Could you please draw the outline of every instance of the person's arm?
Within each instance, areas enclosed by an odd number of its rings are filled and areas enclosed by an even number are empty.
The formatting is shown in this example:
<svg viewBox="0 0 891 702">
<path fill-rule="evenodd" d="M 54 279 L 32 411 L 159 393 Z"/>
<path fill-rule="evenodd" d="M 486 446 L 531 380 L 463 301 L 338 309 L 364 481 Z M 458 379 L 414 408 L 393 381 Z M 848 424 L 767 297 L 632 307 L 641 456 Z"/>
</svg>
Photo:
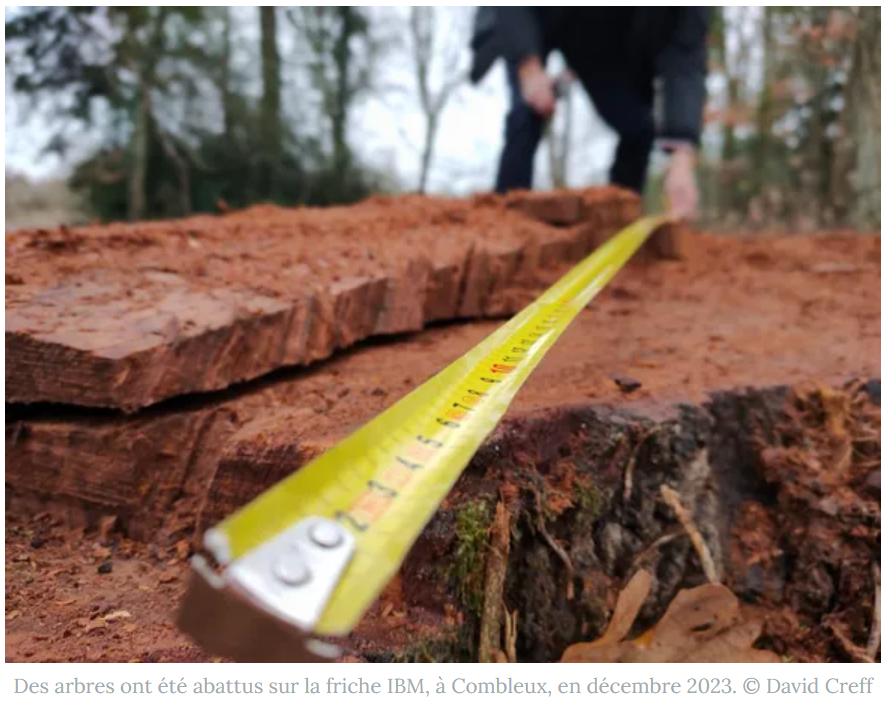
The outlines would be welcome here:
<svg viewBox="0 0 891 702">
<path fill-rule="evenodd" d="M 664 100 L 664 122 L 661 135 L 666 145 L 687 143 L 698 146 L 702 128 L 702 119 L 706 93 L 707 57 L 707 36 L 711 19 L 711 7 L 683 7 L 678 9 L 679 15 L 671 37 L 657 58 L 657 71 L 663 82 Z"/>
<path fill-rule="evenodd" d="M 540 62 L 544 52 L 542 31 L 536 12 L 532 7 L 515 6 L 505 7 L 495 7 L 497 29 L 499 36 L 499 44 L 504 58 L 510 62 L 520 63 L 531 57 L 538 57 Z"/>
<path fill-rule="evenodd" d="M 542 32 L 538 16 L 533 7 L 511 6 L 509 7 L 496 7 L 499 44 L 504 57 L 508 62 L 517 66 L 521 89 L 524 100 L 537 112 L 544 116 L 552 115 L 556 106 L 555 81 L 546 72 L 543 62 L 544 49 Z"/>
<path fill-rule="evenodd" d="M 702 120 L 706 94 L 707 54 L 707 36 L 711 18 L 711 7 L 685 7 L 679 9 L 679 16 L 672 35 L 657 59 L 657 70 L 663 82 L 664 120 L 660 141 L 662 148 L 671 153 L 671 159 L 665 181 L 665 191 L 669 211 L 685 219 L 694 219 L 698 213 L 699 198 L 695 175 L 696 154 L 702 130 Z"/>
</svg>

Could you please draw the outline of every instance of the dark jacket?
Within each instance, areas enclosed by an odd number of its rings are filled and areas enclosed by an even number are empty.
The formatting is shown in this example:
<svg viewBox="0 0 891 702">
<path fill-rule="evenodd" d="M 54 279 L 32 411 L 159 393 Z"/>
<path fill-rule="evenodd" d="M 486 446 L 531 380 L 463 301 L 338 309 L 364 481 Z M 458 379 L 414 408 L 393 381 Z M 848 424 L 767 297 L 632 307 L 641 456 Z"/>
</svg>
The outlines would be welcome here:
<svg viewBox="0 0 891 702">
<path fill-rule="evenodd" d="M 599 38 L 622 44 L 620 56 L 610 58 L 621 61 L 628 73 L 649 80 L 662 79 L 663 109 L 660 137 L 698 142 L 702 127 L 702 116 L 706 94 L 707 46 L 706 42 L 711 16 L 711 7 L 636 7 L 629 32 L 618 38 L 602 33 Z M 502 7 L 486 6 L 478 9 L 471 46 L 474 54 L 471 76 L 473 82 L 479 82 L 499 57 L 515 62 L 531 55 L 543 56 L 551 49 L 562 50 L 573 70 L 579 71 L 570 56 L 589 49 L 578 45 L 585 40 L 577 26 L 583 13 L 572 7 Z M 593 31 L 591 51 L 596 51 L 598 39 Z M 573 47 L 565 45 L 576 37 Z"/>
</svg>

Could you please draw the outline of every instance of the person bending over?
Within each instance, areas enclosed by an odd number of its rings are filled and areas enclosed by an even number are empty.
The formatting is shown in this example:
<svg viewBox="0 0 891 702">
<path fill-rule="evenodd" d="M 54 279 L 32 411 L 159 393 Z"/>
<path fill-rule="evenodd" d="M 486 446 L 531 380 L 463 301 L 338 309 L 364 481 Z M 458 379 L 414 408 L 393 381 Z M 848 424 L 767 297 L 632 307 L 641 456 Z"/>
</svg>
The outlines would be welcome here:
<svg viewBox="0 0 891 702">
<path fill-rule="evenodd" d="M 665 181 L 666 204 L 669 212 L 689 220 L 697 215 L 699 198 L 695 175 L 696 152 L 699 144 L 706 91 L 707 37 L 712 9 L 703 7 L 594 7 L 480 7 L 477 13 L 472 42 L 474 57 L 470 80 L 479 82 L 498 58 L 505 58 L 512 103 L 505 122 L 505 140 L 499 164 L 496 186 L 498 192 L 532 187 L 533 159 L 547 121 L 556 108 L 556 81 L 544 69 L 549 52 L 558 50 L 591 99 L 600 116 L 620 137 L 610 173 L 610 183 L 643 193 L 651 151 L 656 144 L 671 155 Z M 661 82 L 661 125 L 657 134 L 655 110 L 657 80 Z"/>
</svg>

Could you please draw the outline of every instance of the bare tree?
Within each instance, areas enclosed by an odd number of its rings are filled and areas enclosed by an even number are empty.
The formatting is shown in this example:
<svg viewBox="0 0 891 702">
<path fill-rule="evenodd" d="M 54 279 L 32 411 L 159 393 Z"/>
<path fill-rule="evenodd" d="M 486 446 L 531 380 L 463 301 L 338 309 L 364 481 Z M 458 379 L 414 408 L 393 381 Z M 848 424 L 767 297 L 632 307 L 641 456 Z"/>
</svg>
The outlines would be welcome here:
<svg viewBox="0 0 891 702">
<path fill-rule="evenodd" d="M 159 7 L 157 12 L 149 15 L 147 40 L 140 40 L 140 30 L 144 28 L 145 21 L 142 15 L 125 11 L 126 33 L 123 44 L 125 57 L 136 67 L 136 115 L 131 140 L 131 164 L 128 174 L 128 215 L 131 220 L 143 219 L 147 208 L 146 195 L 148 171 L 150 132 L 152 127 L 152 92 L 156 79 L 156 69 L 164 48 L 164 26 L 169 15 L 167 8 Z"/>
<path fill-rule="evenodd" d="M 232 136 L 234 129 L 233 125 L 235 121 L 233 105 L 234 101 L 233 88 L 233 72 L 232 68 L 233 58 L 232 33 L 233 33 L 231 10 L 227 5 L 218 9 L 221 22 L 220 37 L 219 75 L 218 79 L 223 109 L 223 131 L 228 139 Z"/>
<path fill-rule="evenodd" d="M 466 81 L 467 71 L 461 53 L 467 41 L 464 31 L 463 13 L 456 22 L 448 23 L 444 21 L 442 8 L 426 6 L 411 6 L 409 19 L 411 55 L 413 60 L 417 95 L 424 120 L 424 137 L 417 190 L 421 193 L 426 192 L 438 132 L 442 115 L 449 100 L 460 86 Z M 435 71 L 434 64 L 438 60 L 440 71 Z M 446 27 L 446 32 L 436 32 L 439 27 Z M 460 12 L 459 8 L 450 8 L 453 13 Z M 434 73 L 440 73 L 439 80 L 435 80 Z"/>
<path fill-rule="evenodd" d="M 262 143 L 263 147 L 261 176 L 262 186 L 267 192 L 274 190 L 274 177 L 273 170 L 277 152 L 281 145 L 281 63 L 277 40 L 277 9 L 273 6 L 259 6 L 261 33 L 262 80 L 263 88 L 260 107 L 260 123 L 262 131 Z"/>
<path fill-rule="evenodd" d="M 350 117 L 359 99 L 371 88 L 378 48 L 370 34 L 368 14 L 365 8 L 349 6 L 302 6 L 293 8 L 288 15 L 295 30 L 301 59 L 307 68 L 311 82 L 320 105 L 320 113 L 330 148 L 330 162 L 325 166 L 331 176 L 330 188 L 343 195 L 349 190 L 351 181 L 356 175 L 356 165 L 348 134 Z"/>
<path fill-rule="evenodd" d="M 766 172 L 770 146 L 773 117 L 772 93 L 774 88 L 776 31 L 773 25 L 774 9 L 770 6 L 764 6 L 762 10 L 761 26 L 762 60 L 762 76 L 756 116 L 756 140 L 754 158 L 754 177 L 757 183 L 756 190 L 760 190 L 767 181 L 767 176 Z"/>
<path fill-rule="evenodd" d="M 864 228 L 878 227 L 881 223 L 881 192 L 880 187 L 881 155 L 881 36 L 880 29 L 881 7 L 863 6 L 857 10 L 857 31 L 854 48 L 854 55 L 847 93 L 844 120 L 846 126 L 855 137 L 854 165 L 851 175 L 851 184 L 854 195 L 852 219 L 857 226 Z"/>
</svg>

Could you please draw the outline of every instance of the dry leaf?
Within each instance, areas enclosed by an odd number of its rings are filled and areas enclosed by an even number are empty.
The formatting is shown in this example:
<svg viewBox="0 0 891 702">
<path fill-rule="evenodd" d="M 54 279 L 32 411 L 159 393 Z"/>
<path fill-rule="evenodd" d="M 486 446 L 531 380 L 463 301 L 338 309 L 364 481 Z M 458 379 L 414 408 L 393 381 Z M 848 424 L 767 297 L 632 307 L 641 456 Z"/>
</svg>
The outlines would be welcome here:
<svg viewBox="0 0 891 702">
<path fill-rule="evenodd" d="M 577 662 L 590 661 L 595 649 L 608 649 L 618 644 L 626 637 L 638 615 L 640 610 L 650 591 L 652 584 L 652 576 L 646 571 L 641 569 L 637 571 L 624 589 L 620 592 L 614 612 L 606 631 L 599 640 L 589 643 L 582 643 L 571 646 L 566 650 L 561 662 Z"/>
<path fill-rule="evenodd" d="M 695 588 L 680 591 L 671 603 L 661 621 L 654 627 L 633 641 L 623 641 L 648 594 L 651 586 L 651 578 L 639 571 L 620 594 L 616 610 L 604 636 L 591 643 L 575 644 L 566 650 L 561 662 L 777 662 L 781 659 L 774 653 L 750 648 L 761 634 L 762 622 L 753 620 L 747 621 L 741 619 L 737 597 L 722 584 L 711 583 Z"/>
<path fill-rule="evenodd" d="M 651 589 L 652 583 L 652 577 L 648 571 L 639 570 L 619 595 L 615 611 L 606 631 L 599 641 L 601 643 L 617 643 L 626 637 L 632 626 Z"/>
</svg>

